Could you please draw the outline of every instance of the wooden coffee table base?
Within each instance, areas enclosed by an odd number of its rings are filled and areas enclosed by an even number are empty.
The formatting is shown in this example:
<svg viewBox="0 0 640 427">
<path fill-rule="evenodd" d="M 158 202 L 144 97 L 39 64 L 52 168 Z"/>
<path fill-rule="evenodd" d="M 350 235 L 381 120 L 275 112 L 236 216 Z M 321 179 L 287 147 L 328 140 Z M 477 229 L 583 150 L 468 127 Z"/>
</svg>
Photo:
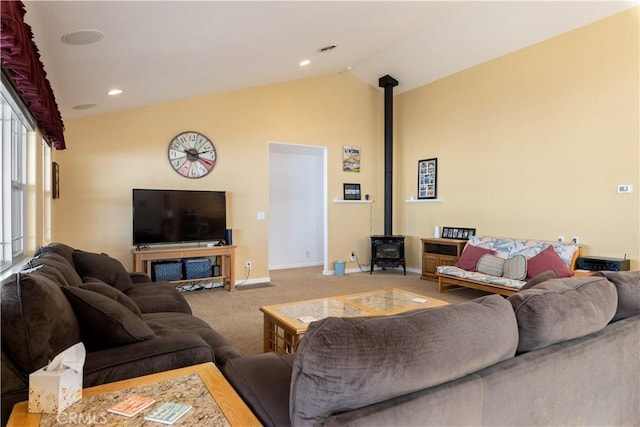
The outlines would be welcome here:
<svg viewBox="0 0 640 427">
<path fill-rule="evenodd" d="M 338 317 L 349 317 L 373 315 L 388 315 L 421 308 L 432 308 L 447 305 L 445 301 L 394 288 L 389 288 L 376 291 L 330 297 L 298 302 L 264 306 L 260 308 L 264 315 L 264 352 L 274 351 L 285 354 L 293 353 L 297 344 L 302 338 L 310 322 L 331 316 Z"/>
</svg>

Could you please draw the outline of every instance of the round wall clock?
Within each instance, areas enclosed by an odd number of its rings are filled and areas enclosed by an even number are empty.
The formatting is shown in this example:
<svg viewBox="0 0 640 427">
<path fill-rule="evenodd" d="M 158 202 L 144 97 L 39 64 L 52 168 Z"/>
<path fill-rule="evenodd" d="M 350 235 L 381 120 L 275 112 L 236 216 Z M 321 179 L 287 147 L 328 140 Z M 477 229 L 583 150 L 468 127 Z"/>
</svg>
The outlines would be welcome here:
<svg viewBox="0 0 640 427">
<path fill-rule="evenodd" d="M 216 152 L 212 141 L 207 137 L 199 132 L 191 131 L 186 131 L 177 135 L 171 140 L 168 150 L 168 158 L 171 165 L 176 172 L 184 177 L 193 178 L 200 178 L 206 176 L 214 167 L 216 160 Z"/>
</svg>

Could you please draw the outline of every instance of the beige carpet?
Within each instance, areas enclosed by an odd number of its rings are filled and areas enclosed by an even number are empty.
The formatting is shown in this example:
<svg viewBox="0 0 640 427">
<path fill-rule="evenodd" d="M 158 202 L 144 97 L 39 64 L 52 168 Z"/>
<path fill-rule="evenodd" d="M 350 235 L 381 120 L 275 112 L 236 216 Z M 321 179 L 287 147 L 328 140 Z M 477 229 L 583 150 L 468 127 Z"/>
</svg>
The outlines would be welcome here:
<svg viewBox="0 0 640 427">
<path fill-rule="evenodd" d="M 182 293 L 192 308 L 194 315 L 204 320 L 225 337 L 240 351 L 245 354 L 263 353 L 263 315 L 259 310 L 260 306 L 289 302 L 395 287 L 452 303 L 466 301 L 485 294 L 468 288 L 446 293 L 438 293 L 436 282 L 421 280 L 419 275 L 410 273 L 403 277 L 401 270 L 376 271 L 371 275 L 367 273 L 355 273 L 342 276 L 323 276 L 321 266 L 286 270 L 275 270 L 270 272 L 271 282 L 266 284 L 237 286 L 237 291 L 231 293 L 222 289 L 207 289 Z"/>
</svg>

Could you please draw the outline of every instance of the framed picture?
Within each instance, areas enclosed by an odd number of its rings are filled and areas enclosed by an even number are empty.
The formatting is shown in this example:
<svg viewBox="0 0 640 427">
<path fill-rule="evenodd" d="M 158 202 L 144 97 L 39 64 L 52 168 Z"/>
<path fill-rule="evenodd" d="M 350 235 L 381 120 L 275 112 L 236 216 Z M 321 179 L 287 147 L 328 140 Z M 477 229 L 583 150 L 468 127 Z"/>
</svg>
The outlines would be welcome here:
<svg viewBox="0 0 640 427">
<path fill-rule="evenodd" d="M 360 184 L 345 183 L 343 184 L 344 200 L 361 200 L 361 189 Z"/>
<path fill-rule="evenodd" d="M 360 172 L 360 147 L 356 146 L 343 146 L 343 171 L 350 172 Z"/>
<path fill-rule="evenodd" d="M 432 158 L 430 159 L 418 160 L 418 199 L 437 199 L 437 158 Z"/>
<path fill-rule="evenodd" d="M 60 198 L 60 194 L 59 171 L 59 165 L 57 162 L 53 162 L 52 165 L 52 182 L 51 180 L 52 188 L 51 186 L 52 192 L 52 198 L 54 199 L 58 199 Z"/>
<path fill-rule="evenodd" d="M 447 227 L 443 227 L 442 232 L 442 238 L 446 238 L 462 240 L 468 240 L 476 234 L 476 229 L 474 228 Z"/>
</svg>

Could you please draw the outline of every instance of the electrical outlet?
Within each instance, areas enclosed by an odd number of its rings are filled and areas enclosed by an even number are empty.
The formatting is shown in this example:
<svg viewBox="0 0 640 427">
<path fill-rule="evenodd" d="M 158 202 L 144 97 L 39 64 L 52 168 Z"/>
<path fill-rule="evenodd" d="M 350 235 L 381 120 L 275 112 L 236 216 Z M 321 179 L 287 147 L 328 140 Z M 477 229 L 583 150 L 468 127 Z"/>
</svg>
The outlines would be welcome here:
<svg viewBox="0 0 640 427">
<path fill-rule="evenodd" d="M 579 236 L 573 236 L 572 239 L 572 243 L 575 245 L 579 245 L 579 240 L 580 242 Z"/>
<path fill-rule="evenodd" d="M 356 256 L 355 251 L 352 251 L 350 255 L 349 259 L 351 262 L 355 262 L 356 260 Z"/>
<path fill-rule="evenodd" d="M 252 267 L 252 262 L 250 261 L 246 261 L 245 265 L 245 269 L 250 270 Z"/>
<path fill-rule="evenodd" d="M 564 235 L 558 235 L 557 239 L 559 243 L 560 242 L 564 242 L 565 238 L 564 239 Z"/>
</svg>

